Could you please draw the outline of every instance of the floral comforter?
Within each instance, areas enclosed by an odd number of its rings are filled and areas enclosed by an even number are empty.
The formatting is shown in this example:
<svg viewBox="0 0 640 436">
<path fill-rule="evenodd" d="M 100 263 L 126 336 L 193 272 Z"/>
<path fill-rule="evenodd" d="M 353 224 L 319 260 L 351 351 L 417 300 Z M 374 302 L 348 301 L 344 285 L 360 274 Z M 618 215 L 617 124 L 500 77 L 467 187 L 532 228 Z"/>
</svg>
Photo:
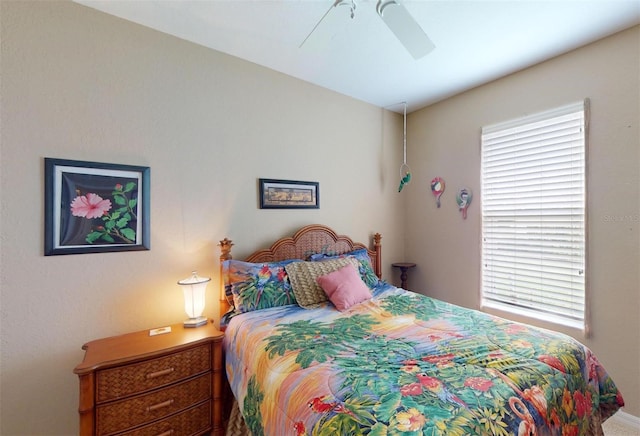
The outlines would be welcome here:
<svg viewBox="0 0 640 436">
<path fill-rule="evenodd" d="M 328 303 L 319 309 L 307 310 L 294 305 L 250 312 L 234 317 L 227 328 L 225 336 L 226 369 L 230 384 L 246 423 L 254 436 L 319 435 L 573 435 L 602 434 L 601 423 L 623 405 L 623 399 L 615 384 L 590 350 L 570 337 L 456 306 L 382 283 L 374 292 L 374 298 L 341 313 Z"/>
</svg>

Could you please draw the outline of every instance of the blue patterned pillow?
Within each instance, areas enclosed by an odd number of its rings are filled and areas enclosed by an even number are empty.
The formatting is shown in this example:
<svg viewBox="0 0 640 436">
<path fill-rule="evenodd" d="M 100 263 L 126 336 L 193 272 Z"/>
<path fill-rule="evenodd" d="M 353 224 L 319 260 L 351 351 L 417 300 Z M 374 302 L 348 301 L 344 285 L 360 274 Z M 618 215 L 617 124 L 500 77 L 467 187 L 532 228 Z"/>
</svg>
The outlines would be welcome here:
<svg viewBox="0 0 640 436">
<path fill-rule="evenodd" d="M 330 253 L 322 253 L 314 254 L 309 257 L 309 260 L 314 261 L 320 261 L 334 258 L 353 257 L 359 261 L 360 265 L 358 269 L 362 279 L 371 290 L 380 282 L 380 280 L 375 273 L 368 253 L 366 249 L 362 248 L 353 251 L 338 255 Z"/>
<path fill-rule="evenodd" d="M 297 304 L 291 285 L 284 266 L 297 260 L 293 259 L 279 262 L 267 263 L 252 263 L 234 260 L 223 261 L 223 276 L 225 280 L 225 291 L 230 304 L 234 305 L 234 312 L 242 313 L 274 307 Z"/>
</svg>

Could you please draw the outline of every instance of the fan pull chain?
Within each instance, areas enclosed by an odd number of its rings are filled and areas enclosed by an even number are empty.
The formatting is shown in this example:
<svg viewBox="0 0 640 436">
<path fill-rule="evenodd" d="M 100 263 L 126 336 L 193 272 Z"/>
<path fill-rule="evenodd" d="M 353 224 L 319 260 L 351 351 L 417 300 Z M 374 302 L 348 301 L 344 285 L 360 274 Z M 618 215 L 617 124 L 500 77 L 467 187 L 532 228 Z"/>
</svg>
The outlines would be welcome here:
<svg viewBox="0 0 640 436">
<path fill-rule="evenodd" d="M 398 192 L 401 192 L 405 185 L 409 183 L 411 179 L 411 170 L 407 163 L 406 140 L 406 119 L 407 103 L 403 102 L 404 106 L 403 121 L 403 163 L 400 169 L 400 176 L 401 178 L 399 187 Z"/>
</svg>

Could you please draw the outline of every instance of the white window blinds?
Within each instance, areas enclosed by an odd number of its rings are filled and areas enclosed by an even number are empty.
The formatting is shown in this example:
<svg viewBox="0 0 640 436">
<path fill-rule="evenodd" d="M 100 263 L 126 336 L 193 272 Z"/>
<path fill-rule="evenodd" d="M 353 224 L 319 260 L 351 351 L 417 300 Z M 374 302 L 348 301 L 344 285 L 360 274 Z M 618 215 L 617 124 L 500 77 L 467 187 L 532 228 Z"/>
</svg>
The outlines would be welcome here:
<svg viewBox="0 0 640 436">
<path fill-rule="evenodd" d="M 585 328 L 585 190 L 586 116 L 589 100 L 508 122 L 482 128 L 481 176 L 482 180 L 482 305 L 519 313 L 575 327 Z"/>
</svg>

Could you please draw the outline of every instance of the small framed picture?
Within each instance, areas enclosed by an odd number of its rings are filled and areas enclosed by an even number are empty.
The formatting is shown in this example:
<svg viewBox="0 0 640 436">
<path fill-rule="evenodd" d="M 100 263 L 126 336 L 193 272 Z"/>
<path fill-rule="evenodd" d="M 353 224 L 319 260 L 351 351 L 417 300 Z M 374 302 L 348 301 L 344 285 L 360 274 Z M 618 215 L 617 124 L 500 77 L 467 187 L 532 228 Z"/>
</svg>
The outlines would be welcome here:
<svg viewBox="0 0 640 436">
<path fill-rule="evenodd" d="M 294 181 L 269 179 L 259 179 L 260 205 L 260 209 L 319 209 L 319 182 Z"/>
<path fill-rule="evenodd" d="M 45 239 L 44 256 L 55 255 L 143 250 L 150 250 L 149 208 L 150 176 L 150 167 L 45 158 Z"/>
</svg>

